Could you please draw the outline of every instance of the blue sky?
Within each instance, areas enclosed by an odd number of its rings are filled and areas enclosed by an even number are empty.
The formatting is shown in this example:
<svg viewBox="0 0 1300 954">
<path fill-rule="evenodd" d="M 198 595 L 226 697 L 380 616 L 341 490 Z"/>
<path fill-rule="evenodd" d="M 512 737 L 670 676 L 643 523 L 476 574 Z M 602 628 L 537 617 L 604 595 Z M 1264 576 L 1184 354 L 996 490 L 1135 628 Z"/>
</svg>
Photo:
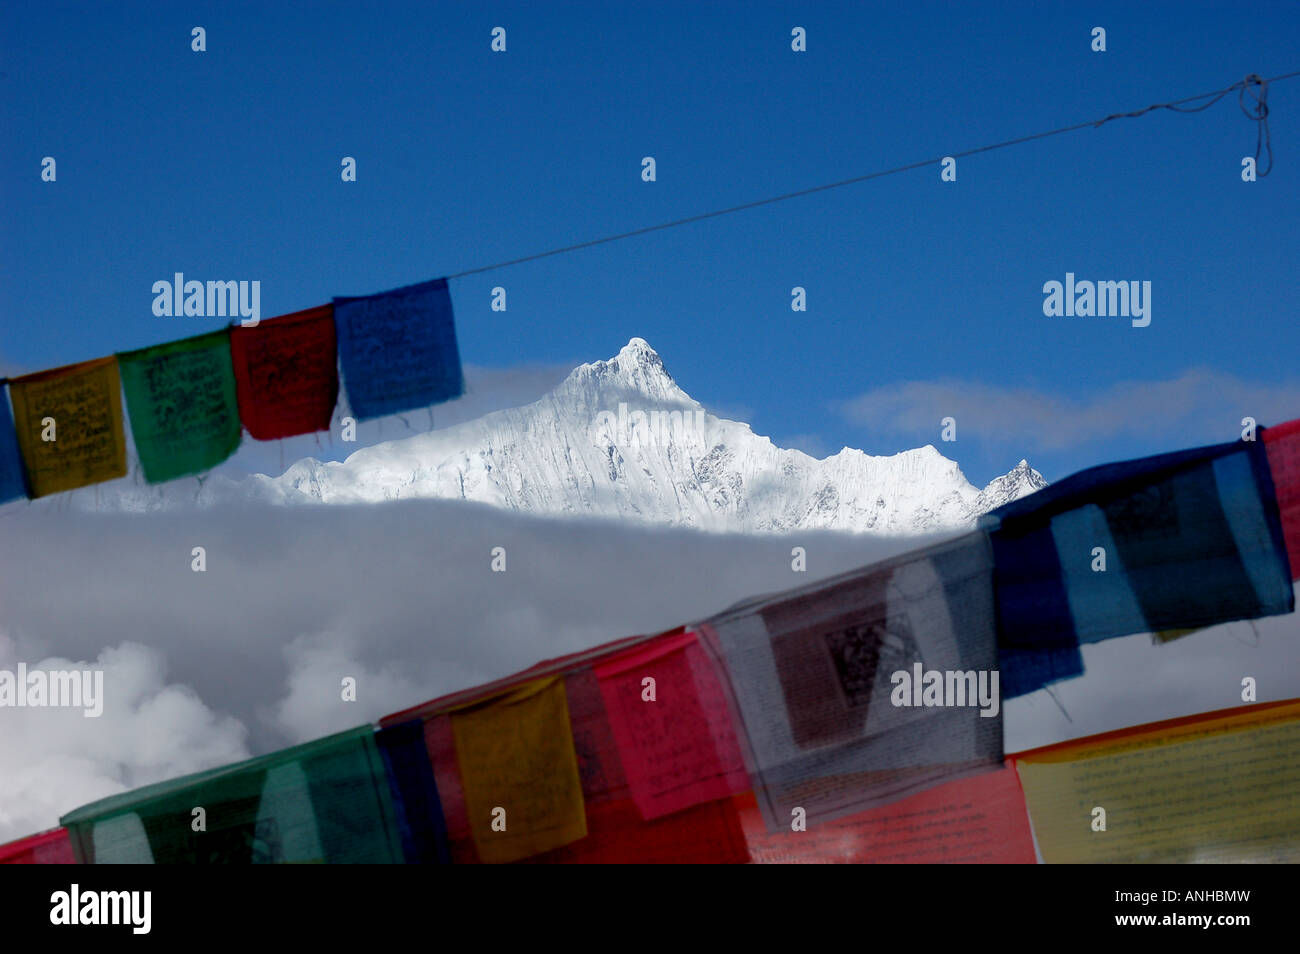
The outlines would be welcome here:
<svg viewBox="0 0 1300 954">
<path fill-rule="evenodd" d="M 1294 3 L 1220 4 L 540 4 L 323 4 L 310 6 L 218 4 L 23 5 L 8 12 L 0 46 L 0 362 L 9 370 L 35 370 L 212 330 L 223 320 L 153 316 L 151 284 L 180 270 L 192 279 L 260 279 L 264 317 L 414 282 L 629 229 L 1223 87 L 1254 71 L 1265 77 L 1300 69 L 1300 10 Z M 1244 184 L 1239 161 L 1254 152 L 1256 131 L 1231 98 L 1196 116 L 1159 112 L 960 161 L 957 183 L 942 183 L 936 166 L 452 283 L 463 360 L 476 368 L 505 369 L 479 382 L 546 382 L 550 370 L 613 355 L 632 335 L 647 338 L 692 397 L 750 422 L 757 432 L 822 455 L 847 445 L 882 454 L 933 442 L 980 484 L 1027 456 L 1050 480 L 1097 462 L 1234 437 L 1245 413 L 1265 423 L 1300 415 L 1300 376 L 1294 371 L 1300 167 L 1300 77 L 1270 89 L 1273 174 Z M 1121 319 L 1044 317 L 1042 285 L 1070 271 L 1083 279 L 1152 281 L 1152 324 L 1143 329 Z M 939 416 L 958 419 L 958 442 L 939 442 Z M 358 182 L 340 181 L 341 157 L 357 157 Z M 508 312 L 489 310 L 492 286 L 508 289 Z M 57 158 L 58 182 L 40 181 L 41 157 Z M 790 311 L 793 285 L 807 288 L 808 312 Z M 790 51 L 791 27 L 807 29 L 807 53 Z M 190 51 L 191 27 L 207 29 L 207 52 Z M 489 50 L 492 27 L 507 29 L 506 53 Z M 658 181 L 642 182 L 640 159 L 656 157 Z M 1090 50 L 1092 27 L 1107 29 L 1107 52 Z M 260 467 L 272 449 L 247 448 L 240 459 Z"/>
</svg>

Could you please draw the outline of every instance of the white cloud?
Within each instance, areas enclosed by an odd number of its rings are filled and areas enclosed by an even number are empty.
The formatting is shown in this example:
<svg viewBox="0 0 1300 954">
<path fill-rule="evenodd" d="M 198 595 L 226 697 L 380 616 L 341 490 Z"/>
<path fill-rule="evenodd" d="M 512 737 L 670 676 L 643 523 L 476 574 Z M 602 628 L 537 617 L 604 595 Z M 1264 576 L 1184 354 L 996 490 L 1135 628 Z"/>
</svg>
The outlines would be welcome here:
<svg viewBox="0 0 1300 954">
<path fill-rule="evenodd" d="M 422 697 L 423 688 L 407 677 L 395 662 L 374 667 L 358 661 L 357 634 L 332 630 L 324 633 L 296 638 L 283 650 L 288 666 L 287 693 L 273 708 L 272 722 L 291 743 L 304 742 L 369 721 L 373 722 L 392 711 L 394 699 L 413 699 Z M 344 679 L 354 679 L 355 702 L 344 698 Z"/>
<path fill-rule="evenodd" d="M 956 417 L 960 435 L 1042 451 L 1064 450 L 1081 444 L 1127 437 L 1150 439 L 1165 447 L 1196 441 L 1210 443 L 1236 439 L 1242 417 L 1252 416 L 1263 426 L 1300 416 L 1300 385 L 1264 385 L 1205 368 L 1194 368 L 1169 381 L 1117 382 L 1083 399 L 1071 399 L 1049 390 L 1004 387 L 951 380 L 902 382 L 883 386 L 841 403 L 838 410 L 850 421 L 882 433 L 909 435 L 937 433 L 942 417 Z"/>
<path fill-rule="evenodd" d="M 1138 724 L 1242 705 L 1242 677 L 1251 676 L 1257 680 L 1257 702 L 1278 701 L 1300 697 L 1300 657 L 1295 648 L 1300 637 L 1300 622 L 1294 614 L 1214 626 L 1164 644 L 1154 643 L 1149 632 L 1082 646 L 1086 676 L 1053 685 L 1050 694 L 1042 691 L 1007 701 L 1005 708 L 1004 739 L 1007 751 L 1019 751 Z"/>
<path fill-rule="evenodd" d="M 92 800 L 146 784 L 248 757 L 244 728 L 237 719 L 215 714 L 191 688 L 166 681 L 163 652 L 128 641 L 105 648 L 91 661 L 51 657 L 36 660 L 20 657 L 14 640 L 0 632 L 0 668 L 14 672 L 19 661 L 27 662 L 29 670 L 103 670 L 104 707 L 101 716 L 88 719 L 79 708 L 0 708 L 0 843 L 55 825 L 59 815 Z"/>
</svg>

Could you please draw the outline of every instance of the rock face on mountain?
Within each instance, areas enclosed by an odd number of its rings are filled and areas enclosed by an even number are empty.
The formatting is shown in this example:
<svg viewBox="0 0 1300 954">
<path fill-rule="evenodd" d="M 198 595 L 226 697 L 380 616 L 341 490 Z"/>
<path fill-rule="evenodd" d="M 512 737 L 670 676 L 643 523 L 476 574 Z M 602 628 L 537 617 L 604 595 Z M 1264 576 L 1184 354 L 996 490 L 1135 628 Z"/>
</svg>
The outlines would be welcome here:
<svg viewBox="0 0 1300 954">
<path fill-rule="evenodd" d="M 238 481 L 214 474 L 199 491 L 121 493 L 113 506 L 139 510 L 249 498 L 286 503 L 352 503 L 414 498 L 458 498 L 537 515 L 577 515 L 723 531 L 765 533 L 826 529 L 879 534 L 912 534 L 969 527 L 980 514 L 1047 485 L 1025 461 L 981 490 L 969 484 L 957 465 L 930 446 L 878 458 L 849 447 L 820 461 L 798 450 L 780 448 L 742 423 L 716 418 L 678 387 L 649 343 L 634 337 L 614 358 L 578 366 L 556 389 L 530 405 L 497 411 L 463 424 L 361 449 L 342 462 L 298 461 L 277 478 L 257 475 Z"/>
</svg>

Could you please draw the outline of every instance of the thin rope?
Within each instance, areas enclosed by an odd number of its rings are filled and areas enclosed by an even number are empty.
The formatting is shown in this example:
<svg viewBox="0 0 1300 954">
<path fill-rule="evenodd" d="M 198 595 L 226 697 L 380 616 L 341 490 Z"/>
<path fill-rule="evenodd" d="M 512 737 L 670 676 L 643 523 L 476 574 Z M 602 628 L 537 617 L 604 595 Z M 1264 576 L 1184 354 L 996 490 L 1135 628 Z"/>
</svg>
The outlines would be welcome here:
<svg viewBox="0 0 1300 954">
<path fill-rule="evenodd" d="M 1245 115 L 1257 122 L 1257 141 L 1255 158 L 1258 178 L 1267 176 L 1274 164 L 1267 118 L 1269 112 L 1267 104 L 1268 80 L 1261 80 L 1255 73 L 1247 78 L 1247 84 L 1239 92 L 1239 105 Z M 1258 172 L 1258 166 L 1261 144 L 1261 137 L 1268 156 L 1268 168 Z M 1254 106 L 1249 108 L 1245 105 L 1245 97 L 1248 92 L 1255 102 Z M 1250 80 L 1260 87 L 1258 96 L 1251 88 Z"/>
<path fill-rule="evenodd" d="M 562 247 L 447 275 L 448 280 L 460 278 L 542 259 L 620 240 L 697 222 L 933 165 L 947 158 L 963 158 L 1086 128 L 1096 128 L 1117 119 L 1137 117 L 1158 109 L 1168 109 L 1185 113 L 1201 112 L 1236 90 L 1240 90 L 1243 111 L 1251 118 L 1259 121 L 1259 134 L 1267 138 L 1267 107 L 1265 103 L 1268 84 L 1300 76 L 1299 70 L 1267 79 L 1252 74 L 1222 90 L 1192 96 L 1166 103 L 1160 103 L 1129 112 L 1115 113 L 1098 120 L 1083 122 L 1021 137 L 796 191 Z M 1257 103 L 1257 113 L 1248 112 L 1244 104 L 1244 96 L 1249 87 L 1258 85 L 1262 91 L 1258 98 L 1251 92 Z M 1213 96 L 1209 102 L 1195 108 L 1183 109 L 1181 105 Z M 1269 149 L 1269 169 L 1272 165 L 1270 144 Z"/>
<path fill-rule="evenodd" d="M 1073 722 L 1072 718 L 1053 690 L 1051 686 L 1044 686 L 1043 689 L 1056 704 L 1068 722 Z"/>
</svg>

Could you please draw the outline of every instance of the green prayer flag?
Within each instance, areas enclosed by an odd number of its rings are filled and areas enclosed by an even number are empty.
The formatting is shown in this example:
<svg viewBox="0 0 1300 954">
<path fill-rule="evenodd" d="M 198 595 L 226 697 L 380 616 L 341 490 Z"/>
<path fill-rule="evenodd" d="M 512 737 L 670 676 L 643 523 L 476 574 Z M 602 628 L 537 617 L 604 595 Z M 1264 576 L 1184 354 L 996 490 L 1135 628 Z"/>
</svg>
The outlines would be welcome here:
<svg viewBox="0 0 1300 954">
<path fill-rule="evenodd" d="M 228 457 L 239 447 L 241 432 L 228 329 L 117 355 L 132 433 L 146 479 L 153 484 L 208 470 Z"/>
<path fill-rule="evenodd" d="M 372 726 L 366 725 L 322 739 L 240 763 L 160 783 L 107 798 L 73 811 L 61 821 L 69 831 L 79 863 L 161 863 L 236 864 L 293 863 L 403 863 L 401 841 L 386 775 Z"/>
</svg>

